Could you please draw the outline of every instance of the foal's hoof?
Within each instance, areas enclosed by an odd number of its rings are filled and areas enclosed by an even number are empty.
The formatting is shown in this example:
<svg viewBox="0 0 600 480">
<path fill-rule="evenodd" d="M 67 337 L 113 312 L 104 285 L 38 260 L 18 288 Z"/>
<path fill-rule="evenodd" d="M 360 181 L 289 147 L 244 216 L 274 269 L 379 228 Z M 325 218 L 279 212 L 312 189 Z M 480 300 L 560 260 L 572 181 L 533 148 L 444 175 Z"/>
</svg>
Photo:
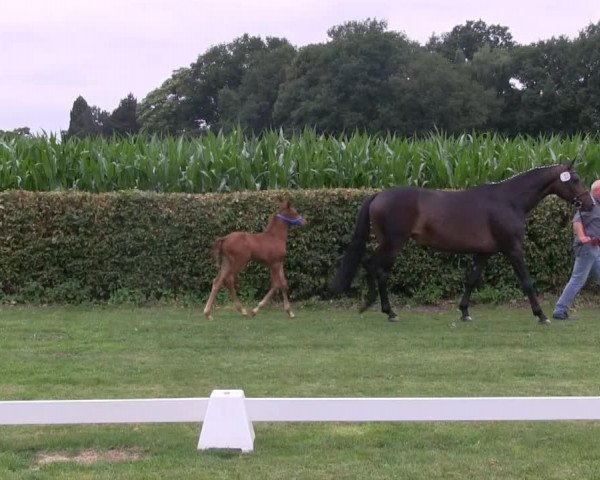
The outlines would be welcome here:
<svg viewBox="0 0 600 480">
<path fill-rule="evenodd" d="M 295 318 L 295 315 L 291 310 L 287 312 L 290 319 L 291 318 Z"/>
<path fill-rule="evenodd" d="M 241 315 L 244 316 L 248 316 L 248 313 L 246 309 L 244 308 L 243 307 L 240 311 Z"/>
<path fill-rule="evenodd" d="M 551 323 L 551 321 L 547 318 L 543 319 L 539 319 L 538 322 L 539 325 L 550 325 Z"/>
<path fill-rule="evenodd" d="M 213 314 L 205 314 L 206 319 L 210 321 L 213 321 L 214 319 L 212 315 Z"/>
<path fill-rule="evenodd" d="M 255 308 L 251 310 L 250 315 L 252 317 L 253 317 L 257 314 L 259 310 L 258 308 Z"/>
<path fill-rule="evenodd" d="M 472 317 L 469 315 L 463 315 L 461 318 L 461 320 L 465 322 L 469 322 L 472 321 Z"/>
<path fill-rule="evenodd" d="M 389 322 L 397 322 L 399 321 L 399 317 L 395 314 L 389 316 L 388 319 Z"/>
</svg>

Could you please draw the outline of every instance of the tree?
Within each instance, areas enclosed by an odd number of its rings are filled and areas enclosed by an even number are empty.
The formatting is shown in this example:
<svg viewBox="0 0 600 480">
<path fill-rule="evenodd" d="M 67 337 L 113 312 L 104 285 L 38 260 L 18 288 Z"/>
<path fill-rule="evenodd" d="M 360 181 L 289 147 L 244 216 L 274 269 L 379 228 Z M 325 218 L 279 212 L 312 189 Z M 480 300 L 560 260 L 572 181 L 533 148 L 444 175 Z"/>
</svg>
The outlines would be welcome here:
<svg viewBox="0 0 600 480">
<path fill-rule="evenodd" d="M 579 125 L 582 130 L 596 132 L 600 131 L 600 22 L 595 24 L 591 24 L 579 34 L 573 45 L 574 55 L 576 62 L 577 79 L 578 89 L 576 95 L 576 102 L 579 112 Z"/>
<path fill-rule="evenodd" d="M 485 129 L 499 107 L 499 103 L 493 90 L 485 88 L 473 80 L 466 66 L 453 64 L 438 54 L 432 53 L 420 53 L 410 62 L 406 74 L 394 76 L 391 82 L 393 93 L 393 100 L 390 106 L 390 124 L 394 130 L 404 135 L 423 134 L 436 128 L 451 133 L 458 133 L 475 129 Z"/>
<path fill-rule="evenodd" d="M 118 107 L 114 110 L 108 119 L 108 134 L 124 135 L 137 133 L 139 129 L 138 127 L 136 115 L 137 111 L 137 101 L 131 92 L 128 96 L 121 100 Z"/>
<path fill-rule="evenodd" d="M 0 136 L 13 137 L 22 137 L 20 136 L 26 137 L 31 135 L 30 127 L 20 127 L 9 131 L 5 131 L 0 129 Z"/>
<path fill-rule="evenodd" d="M 190 68 L 183 68 L 175 71 L 172 76 L 168 79 L 158 88 L 152 91 L 142 100 L 137 111 L 137 119 L 140 130 L 152 133 L 175 134 L 201 130 L 202 126 L 194 122 L 194 117 L 190 111 L 188 97 L 185 93 L 191 89 Z"/>
<path fill-rule="evenodd" d="M 436 52 L 440 54 L 449 60 L 455 62 L 471 61 L 478 50 L 487 45 L 490 49 L 503 48 L 510 48 L 515 45 L 513 41 L 512 36 L 507 27 L 496 25 L 488 25 L 481 20 L 475 21 L 470 20 L 464 25 L 455 26 L 451 32 L 443 34 L 439 37 L 435 35 L 431 37 L 426 46 L 429 51 Z"/>
<path fill-rule="evenodd" d="M 420 48 L 416 43 L 408 41 L 403 34 L 386 31 L 387 24 L 372 19 L 364 22 L 350 22 L 328 30 L 331 41 L 325 44 L 312 45 L 302 48 L 291 65 L 285 82 L 281 87 L 275 107 L 275 119 L 278 124 L 287 128 L 296 129 L 309 125 L 323 132 L 336 133 L 358 129 L 374 132 L 386 129 L 386 119 L 382 117 L 381 112 L 391 100 L 389 84 L 390 78 L 403 70 L 414 52 Z"/>
<path fill-rule="evenodd" d="M 497 108 L 491 110 L 487 125 L 492 130 L 505 131 L 513 127 L 514 119 L 514 91 L 512 86 L 514 63 L 510 51 L 506 49 L 495 48 L 485 45 L 476 52 L 471 62 L 462 63 L 471 73 L 471 78 L 485 89 L 495 92 L 497 100 Z"/>
<path fill-rule="evenodd" d="M 74 102 L 70 114 L 70 120 L 69 127 L 66 133 L 66 138 L 74 137 L 83 138 L 90 136 L 99 135 L 101 132 L 101 127 L 98 123 L 101 119 L 101 112 L 99 109 L 93 110 L 82 96 L 78 96 Z"/>
<path fill-rule="evenodd" d="M 280 86 L 285 81 L 285 71 L 291 63 L 296 54 L 295 48 L 285 40 L 274 38 L 267 38 L 264 48 L 255 52 L 250 56 L 248 65 L 238 86 L 233 85 L 222 88 L 218 95 L 218 107 L 221 127 L 227 129 L 241 126 L 246 129 L 256 132 L 274 127 L 273 113 Z"/>
<path fill-rule="evenodd" d="M 513 133 L 523 133 L 536 134 L 544 132 L 555 132 L 572 133 L 579 130 L 579 120 L 580 108 L 577 103 L 577 91 L 581 88 L 580 73 L 577 68 L 578 61 L 572 44 L 565 36 L 518 48 L 514 53 L 515 67 L 514 76 L 520 87 L 514 91 L 517 101 Z"/>
<path fill-rule="evenodd" d="M 272 124 L 272 111 L 280 84 L 284 78 L 284 72 L 295 54 L 295 50 L 285 39 L 269 38 L 265 42 L 259 37 L 252 37 L 246 34 L 230 43 L 214 46 L 201 56 L 188 68 L 179 70 L 158 89 L 153 91 L 141 102 L 139 120 L 141 128 L 150 131 L 161 131 L 167 133 L 198 133 L 208 128 L 216 129 L 227 128 L 239 123 L 254 130 L 266 128 Z"/>
</svg>

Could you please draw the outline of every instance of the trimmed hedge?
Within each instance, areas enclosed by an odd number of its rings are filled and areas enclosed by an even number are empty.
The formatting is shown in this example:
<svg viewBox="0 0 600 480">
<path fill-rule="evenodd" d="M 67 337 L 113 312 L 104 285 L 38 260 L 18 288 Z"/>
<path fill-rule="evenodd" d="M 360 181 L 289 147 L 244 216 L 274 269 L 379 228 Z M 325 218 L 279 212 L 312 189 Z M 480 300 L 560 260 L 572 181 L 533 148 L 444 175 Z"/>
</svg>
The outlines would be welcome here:
<svg viewBox="0 0 600 480">
<path fill-rule="evenodd" d="M 282 198 L 289 198 L 309 222 L 307 226 L 293 229 L 289 234 L 286 270 L 292 299 L 307 299 L 322 292 L 350 238 L 361 201 L 373 190 L 326 189 L 320 190 L 265 191 L 199 195 L 138 192 L 105 193 L 4 191 L 0 193 L 0 267 L 1 287 L 5 298 L 20 301 L 71 302 L 173 298 L 201 301 L 207 297 L 216 269 L 208 252 L 215 238 L 236 230 L 261 231 Z M 554 291 L 563 286 L 571 270 L 571 206 L 553 197 L 546 199 L 529 217 L 525 247 L 528 266 L 538 292 Z M 461 292 L 463 279 L 470 266 L 469 256 L 444 254 L 410 244 L 395 265 L 390 284 L 391 292 L 425 302 L 458 296 Z M 485 284 L 501 291 L 517 292 L 517 279 L 503 256 L 495 256 L 485 271 Z M 240 293 L 247 298 L 261 296 L 269 287 L 269 274 L 264 266 L 251 264 L 241 277 Z M 355 293 L 360 294 L 364 284 L 358 279 Z"/>
</svg>

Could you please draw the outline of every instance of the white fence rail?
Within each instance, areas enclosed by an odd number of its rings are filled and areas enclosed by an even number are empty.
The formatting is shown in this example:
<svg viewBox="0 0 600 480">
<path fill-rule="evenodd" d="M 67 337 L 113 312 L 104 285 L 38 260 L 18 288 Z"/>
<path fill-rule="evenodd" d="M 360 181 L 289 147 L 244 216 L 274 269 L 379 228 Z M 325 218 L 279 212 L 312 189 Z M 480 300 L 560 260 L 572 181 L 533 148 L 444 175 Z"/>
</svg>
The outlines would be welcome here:
<svg viewBox="0 0 600 480">
<path fill-rule="evenodd" d="M 248 451 L 253 450 L 254 431 L 252 422 L 345 422 L 464 421 L 542 421 L 565 420 L 600 420 L 600 397 L 506 397 L 396 398 L 245 398 L 242 390 L 214 390 L 209 398 L 33 401 L 0 401 L 0 425 L 136 423 L 202 423 L 198 448 L 232 448 Z"/>
</svg>

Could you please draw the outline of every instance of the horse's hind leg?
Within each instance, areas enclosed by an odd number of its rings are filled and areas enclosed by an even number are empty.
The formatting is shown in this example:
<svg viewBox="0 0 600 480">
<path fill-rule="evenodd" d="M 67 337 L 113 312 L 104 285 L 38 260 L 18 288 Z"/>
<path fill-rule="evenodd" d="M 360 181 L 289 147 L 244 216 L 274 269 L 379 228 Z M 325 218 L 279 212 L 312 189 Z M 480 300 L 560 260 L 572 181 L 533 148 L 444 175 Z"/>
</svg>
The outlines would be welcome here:
<svg viewBox="0 0 600 480">
<path fill-rule="evenodd" d="M 224 281 L 226 265 L 224 263 L 221 269 L 213 281 L 212 288 L 208 299 L 203 312 L 207 319 L 212 320 L 212 310 L 213 306 L 216 296 Z"/>
<path fill-rule="evenodd" d="M 377 270 L 376 259 L 374 255 L 373 255 L 364 260 L 363 265 L 365 269 L 366 273 L 367 293 L 365 300 L 363 304 L 359 309 L 359 313 L 363 313 L 365 311 L 373 305 L 377 299 L 377 287 L 376 280 Z"/>
<path fill-rule="evenodd" d="M 381 311 L 388 315 L 388 321 L 394 322 L 398 320 L 397 314 L 393 310 L 390 304 L 387 288 L 387 284 L 395 259 L 395 254 L 387 252 L 382 256 L 381 267 L 378 272 L 377 281 L 381 303 Z"/>
<path fill-rule="evenodd" d="M 291 309 L 291 305 L 288 298 L 287 289 L 282 289 L 282 293 L 283 299 L 284 309 L 287 313 L 290 318 L 294 318 L 296 316 L 295 315 Z"/>
<path fill-rule="evenodd" d="M 252 316 L 256 315 L 261 308 L 268 304 L 274 294 L 282 287 L 281 282 L 279 276 L 279 270 L 283 268 L 281 264 L 270 265 L 271 275 L 271 288 L 263 298 L 258 304 L 252 311 Z"/>
<path fill-rule="evenodd" d="M 260 309 L 261 308 L 268 304 L 272 297 L 276 292 L 279 289 L 275 287 L 272 287 L 254 309 L 252 309 L 252 316 L 256 315 Z"/>
<path fill-rule="evenodd" d="M 234 303 L 236 310 L 242 314 L 242 315 L 247 317 L 248 313 L 242 305 L 236 293 L 235 286 L 235 275 L 229 275 L 224 282 L 229 292 L 231 298 Z"/>
<path fill-rule="evenodd" d="M 465 286 L 463 295 L 459 305 L 459 307 L 462 313 L 461 319 L 464 321 L 471 321 L 472 319 L 468 311 L 469 302 L 472 291 L 477 285 L 481 278 L 482 272 L 489 258 L 490 254 L 483 254 L 479 253 L 474 255 L 472 268 L 465 281 L 464 287 Z"/>
<path fill-rule="evenodd" d="M 365 263 L 365 268 L 367 272 L 367 279 L 368 291 L 365 303 L 360 310 L 362 312 L 371 306 L 376 300 L 378 289 L 380 297 L 382 312 L 387 314 L 390 321 L 397 321 L 398 317 L 391 307 L 387 291 L 387 282 L 396 257 L 397 253 L 401 248 L 403 241 L 396 244 L 390 245 L 380 245 L 376 251 Z"/>
</svg>

